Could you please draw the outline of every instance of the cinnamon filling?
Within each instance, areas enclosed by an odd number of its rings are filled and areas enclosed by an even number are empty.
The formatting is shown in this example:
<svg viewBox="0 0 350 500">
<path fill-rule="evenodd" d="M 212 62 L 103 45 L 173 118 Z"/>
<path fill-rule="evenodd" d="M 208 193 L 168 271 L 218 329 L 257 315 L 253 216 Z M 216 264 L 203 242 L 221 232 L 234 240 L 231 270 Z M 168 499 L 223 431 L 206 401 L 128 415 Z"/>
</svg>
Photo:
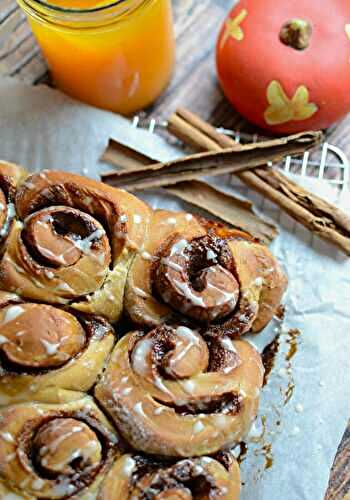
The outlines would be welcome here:
<svg viewBox="0 0 350 500">
<path fill-rule="evenodd" d="M 191 401 L 184 403 L 183 405 L 166 403 L 163 401 L 157 401 L 163 406 L 174 409 L 178 414 L 183 416 L 188 415 L 192 415 L 203 414 L 207 415 L 216 414 L 230 415 L 231 416 L 239 414 L 241 410 L 240 396 L 237 394 L 230 393 L 228 394 L 224 394 L 218 397 L 214 398 L 212 396 Z"/>
<path fill-rule="evenodd" d="M 211 372 L 221 372 L 226 373 L 233 370 L 241 364 L 241 359 L 235 349 L 233 342 L 228 337 L 219 337 L 215 341 L 211 337 L 207 343 L 199 333 L 182 326 L 175 328 L 163 325 L 142 336 L 138 332 L 131 338 L 129 350 L 130 363 L 136 373 L 158 387 L 162 385 L 161 380 L 189 380 L 200 373 Z M 154 399 L 162 405 L 174 409 L 177 413 L 185 415 L 190 414 L 195 415 L 199 413 L 210 414 L 218 413 L 231 415 L 239 413 L 241 407 L 239 394 L 227 393 L 214 397 L 200 397 L 192 396 L 180 403 L 176 401 L 172 403 Z"/>
<path fill-rule="evenodd" d="M 30 470 L 42 481 L 52 481 L 51 486 L 62 492 L 59 497 L 69 498 L 84 488 L 90 485 L 107 462 L 113 458 L 116 452 L 116 437 L 109 432 L 92 414 L 83 409 L 71 412 L 59 411 L 53 411 L 43 412 L 43 416 L 36 419 L 28 420 L 18 436 L 17 441 L 20 455 L 25 467 Z"/>
<path fill-rule="evenodd" d="M 200 322 L 209 323 L 226 317 L 234 311 L 238 302 L 240 286 L 233 273 L 234 265 L 232 257 L 225 241 L 214 236 L 205 236 L 188 242 L 177 237 L 171 241 L 161 254 L 159 265 L 156 270 L 154 280 L 156 289 L 164 301 L 174 309 Z"/>
<path fill-rule="evenodd" d="M 133 336 L 129 350 L 130 362 L 136 372 L 140 375 L 151 378 L 155 378 L 160 375 L 164 378 L 178 380 L 189 378 L 203 372 L 220 372 L 227 373 L 242 363 L 231 339 L 222 335 L 222 333 L 216 334 L 209 332 L 208 337 L 204 331 L 203 336 L 197 332 L 184 326 L 174 327 L 163 325 L 144 335 L 138 333 Z"/>
<path fill-rule="evenodd" d="M 132 488 L 133 498 L 140 500 L 187 500 L 207 498 L 215 498 L 225 492 L 217 484 L 216 476 L 209 471 L 207 466 L 208 462 L 219 467 L 219 464 L 212 459 L 185 459 L 174 464 L 160 463 L 141 456 L 133 458 L 136 465 L 132 480 Z"/>
<path fill-rule="evenodd" d="M 42 477 L 51 478 L 55 478 L 61 475 L 69 476 L 77 472 L 93 472 L 100 464 L 102 460 L 102 446 L 96 433 L 85 423 L 74 418 L 55 418 L 39 428 L 33 440 L 33 455 L 35 458 L 35 462 L 41 473 Z"/>
<path fill-rule="evenodd" d="M 37 212 L 31 215 L 26 219 L 22 233 L 23 240 L 28 250 L 32 256 L 38 263 L 55 268 L 72 266 L 84 255 L 92 256 L 100 253 L 104 254 L 108 265 L 110 260 L 110 253 L 109 242 L 103 227 L 92 217 L 76 209 L 64 207 L 51 207 Z"/>
</svg>

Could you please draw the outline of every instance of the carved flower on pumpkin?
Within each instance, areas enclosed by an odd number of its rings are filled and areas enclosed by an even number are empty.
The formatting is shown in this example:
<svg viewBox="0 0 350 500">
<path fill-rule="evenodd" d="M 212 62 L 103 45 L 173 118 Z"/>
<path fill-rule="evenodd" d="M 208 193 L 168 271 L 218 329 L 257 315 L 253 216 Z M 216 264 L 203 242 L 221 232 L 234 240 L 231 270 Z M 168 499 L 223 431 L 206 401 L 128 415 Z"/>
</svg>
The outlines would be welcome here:
<svg viewBox="0 0 350 500">
<path fill-rule="evenodd" d="M 345 30 L 348 37 L 350 40 L 350 24 L 346 24 L 345 26 Z"/>
<path fill-rule="evenodd" d="M 229 38 L 231 37 L 238 41 L 244 40 L 244 32 L 240 25 L 246 17 L 248 13 L 246 9 L 244 9 L 234 18 L 226 20 L 226 29 L 223 37 L 221 43 L 221 48 L 223 48 Z"/>
<path fill-rule="evenodd" d="M 318 111 L 318 106 L 314 103 L 309 103 L 309 91 L 305 85 L 300 85 L 295 92 L 292 98 L 289 98 L 286 94 L 280 82 L 273 80 L 270 83 L 267 89 L 267 98 L 269 105 L 264 114 L 265 121 L 269 125 L 277 125 L 293 121 L 300 121 L 308 119 Z"/>
</svg>

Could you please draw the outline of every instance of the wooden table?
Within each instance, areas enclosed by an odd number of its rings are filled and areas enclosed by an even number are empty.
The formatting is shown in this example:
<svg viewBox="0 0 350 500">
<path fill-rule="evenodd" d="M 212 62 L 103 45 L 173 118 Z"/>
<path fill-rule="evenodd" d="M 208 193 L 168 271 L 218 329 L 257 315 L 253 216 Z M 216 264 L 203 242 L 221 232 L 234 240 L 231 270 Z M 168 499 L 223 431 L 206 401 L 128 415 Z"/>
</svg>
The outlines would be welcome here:
<svg viewBox="0 0 350 500">
<path fill-rule="evenodd" d="M 176 21 L 177 51 L 178 62 L 175 76 L 167 91 L 146 114 L 151 117 L 167 116 L 179 105 L 185 106 L 198 113 L 204 118 L 216 124 L 230 128 L 238 128 L 242 130 L 253 131 L 252 127 L 228 106 L 217 84 L 215 73 L 213 51 L 216 37 L 220 24 L 234 0 L 173 0 Z M 6 42 L 0 46 L 0 71 L 34 84 L 48 81 L 47 68 L 23 15 L 19 11 L 14 0 L 0 0 L 0 27 L 10 16 L 13 20 L 9 28 L 13 33 Z M 350 487 L 350 423 L 339 448 L 331 473 L 326 500 L 349 499 Z M 347 140 L 347 132 L 350 128 L 350 117 L 329 131 L 329 142 L 339 145 L 350 158 L 350 144 Z"/>
</svg>

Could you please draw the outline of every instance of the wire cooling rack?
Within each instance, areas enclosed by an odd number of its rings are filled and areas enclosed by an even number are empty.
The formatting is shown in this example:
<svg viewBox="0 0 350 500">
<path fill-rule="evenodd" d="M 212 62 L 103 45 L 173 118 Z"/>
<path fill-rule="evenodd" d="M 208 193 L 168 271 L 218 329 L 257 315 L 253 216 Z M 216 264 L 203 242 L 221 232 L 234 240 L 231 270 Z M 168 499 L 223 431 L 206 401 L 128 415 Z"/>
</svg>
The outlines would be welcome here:
<svg viewBox="0 0 350 500">
<path fill-rule="evenodd" d="M 350 168 L 348 159 L 344 152 L 338 147 L 325 141 L 318 152 L 317 158 L 310 157 L 310 152 L 306 152 L 302 158 L 298 157 L 286 156 L 284 163 L 279 166 L 286 173 L 292 173 L 303 178 L 309 178 L 323 180 L 335 186 L 340 190 L 347 189 L 349 185 L 350 177 Z M 155 133 L 159 130 L 165 130 L 167 126 L 167 121 L 153 119 L 149 120 L 145 120 L 141 117 L 137 115 L 132 120 L 132 124 L 134 128 L 142 128 L 146 129 L 151 133 Z M 231 130 L 226 128 L 218 127 L 218 132 L 234 138 L 236 142 L 243 143 L 259 142 L 267 138 L 256 134 L 249 134 L 244 132 Z M 181 144 L 181 141 L 176 141 Z"/>
</svg>

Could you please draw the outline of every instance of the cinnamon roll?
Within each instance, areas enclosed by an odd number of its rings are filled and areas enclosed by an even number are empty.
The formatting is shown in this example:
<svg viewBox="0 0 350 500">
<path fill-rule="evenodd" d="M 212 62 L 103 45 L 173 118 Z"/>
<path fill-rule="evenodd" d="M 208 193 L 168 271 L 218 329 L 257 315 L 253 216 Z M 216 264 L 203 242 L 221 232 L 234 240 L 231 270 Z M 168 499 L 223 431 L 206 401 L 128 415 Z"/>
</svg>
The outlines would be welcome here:
<svg viewBox="0 0 350 500">
<path fill-rule="evenodd" d="M 101 317 L 89 316 L 49 305 L 24 302 L 16 295 L 0 291 L 0 406 L 23 401 L 61 402 L 81 397 L 81 391 L 88 391 L 95 383 L 113 347 L 115 339 L 112 327 Z"/>
<path fill-rule="evenodd" d="M 238 500 L 240 489 L 240 474 L 237 462 L 228 454 L 223 453 L 214 459 L 207 457 L 180 460 L 174 463 L 161 462 L 143 455 L 123 455 L 115 464 L 107 474 L 101 488 L 99 500 L 190 500 L 195 499 L 228 500 Z"/>
<path fill-rule="evenodd" d="M 15 164 L 2 161 L 0 161 L 0 256 L 3 252 L 4 248 L 4 244 L 12 226 L 15 214 L 15 208 L 14 203 L 17 186 L 24 182 L 25 179 L 28 175 L 25 169 Z"/>
<path fill-rule="evenodd" d="M 201 333 L 183 326 L 175 328 L 163 325 L 146 334 L 134 332 L 123 337 L 116 346 L 106 370 L 95 390 L 95 396 L 106 411 L 112 418 L 123 436 L 134 448 L 150 454 L 177 457 L 201 456 L 234 446 L 248 431 L 257 414 L 259 395 L 264 371 L 260 355 L 249 343 L 241 340 L 234 340 L 210 330 Z"/>
<path fill-rule="evenodd" d="M 101 484 L 109 469 L 122 453 L 117 433 L 89 396 L 80 400 L 61 405 L 31 404 L 27 403 L 11 406 L 0 410 L 0 498 L 5 499 L 60 499 L 81 498 L 86 500 L 98 497 Z"/>
<path fill-rule="evenodd" d="M 210 326 L 217 331 L 221 330 L 232 335 L 240 335 L 250 330 L 256 332 L 261 330 L 271 319 L 279 305 L 287 284 L 287 280 L 278 263 L 268 249 L 243 232 L 228 229 L 218 224 L 187 214 L 158 211 L 152 216 L 149 233 L 144 244 L 144 251 L 135 258 L 128 275 L 125 298 L 125 307 L 132 321 L 142 327 L 153 327 L 168 321 L 173 316 L 179 313 L 193 323 Z"/>
<path fill-rule="evenodd" d="M 9 235 L 6 250 L 0 265 L 0 282 L 3 289 L 19 294 L 28 299 L 55 304 L 68 304 L 73 308 L 85 312 L 103 315 L 110 321 L 116 321 L 121 315 L 126 277 L 132 258 L 142 245 L 147 230 L 151 209 L 135 197 L 123 191 L 114 189 L 92 180 L 68 173 L 45 170 L 29 177 L 18 190 L 15 199 L 15 206 L 18 218 L 14 223 Z"/>
</svg>

